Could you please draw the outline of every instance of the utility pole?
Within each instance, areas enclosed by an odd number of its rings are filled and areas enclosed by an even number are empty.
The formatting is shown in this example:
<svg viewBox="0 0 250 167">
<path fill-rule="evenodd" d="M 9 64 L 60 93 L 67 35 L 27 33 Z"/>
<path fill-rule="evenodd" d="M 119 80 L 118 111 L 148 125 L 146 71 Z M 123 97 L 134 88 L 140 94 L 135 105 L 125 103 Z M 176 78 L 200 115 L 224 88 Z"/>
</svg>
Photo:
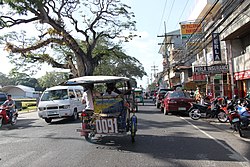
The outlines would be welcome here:
<svg viewBox="0 0 250 167">
<path fill-rule="evenodd" d="M 158 66 L 153 65 L 152 67 L 151 65 L 151 69 L 153 72 L 155 78 L 156 76 L 156 71 L 158 71 Z"/>
<path fill-rule="evenodd" d="M 166 59 L 166 64 L 167 68 L 166 69 L 168 78 L 167 85 L 168 87 L 172 86 L 170 84 L 170 69 L 169 65 L 170 65 L 169 59 L 168 46 L 168 45 L 175 44 L 170 41 L 171 42 L 167 42 L 167 37 L 170 36 L 170 37 L 173 36 L 177 36 L 175 35 L 171 35 L 166 33 L 166 24 L 164 21 L 165 34 L 160 36 L 156 36 L 159 37 L 164 37 L 163 43 L 158 43 L 158 45 L 163 45 L 164 47 L 164 54 L 163 54 L 165 61 Z M 164 70 L 165 72 L 165 69 Z"/>
</svg>

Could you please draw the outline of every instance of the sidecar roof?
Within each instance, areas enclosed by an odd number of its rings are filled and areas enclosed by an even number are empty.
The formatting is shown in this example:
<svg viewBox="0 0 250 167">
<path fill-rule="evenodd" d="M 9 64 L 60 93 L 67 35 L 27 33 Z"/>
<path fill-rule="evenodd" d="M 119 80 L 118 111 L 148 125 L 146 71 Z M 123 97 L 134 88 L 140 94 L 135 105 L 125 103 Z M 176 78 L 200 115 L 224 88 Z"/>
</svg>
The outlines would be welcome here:
<svg viewBox="0 0 250 167">
<path fill-rule="evenodd" d="M 81 77 L 70 79 L 63 84 L 68 85 L 77 85 L 93 83 L 110 83 L 124 81 L 129 81 L 129 78 L 125 77 L 113 76 L 84 76 L 82 77 Z"/>
</svg>

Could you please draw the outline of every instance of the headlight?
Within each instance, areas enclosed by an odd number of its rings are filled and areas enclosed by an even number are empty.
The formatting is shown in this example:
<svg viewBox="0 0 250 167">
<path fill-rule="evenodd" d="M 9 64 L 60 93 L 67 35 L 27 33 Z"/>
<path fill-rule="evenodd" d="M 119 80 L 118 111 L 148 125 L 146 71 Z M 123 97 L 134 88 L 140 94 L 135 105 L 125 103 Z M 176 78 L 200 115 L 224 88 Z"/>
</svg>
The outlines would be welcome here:
<svg viewBox="0 0 250 167">
<path fill-rule="evenodd" d="M 70 105 L 64 105 L 64 107 L 63 105 L 64 109 L 69 109 L 70 107 Z"/>
</svg>

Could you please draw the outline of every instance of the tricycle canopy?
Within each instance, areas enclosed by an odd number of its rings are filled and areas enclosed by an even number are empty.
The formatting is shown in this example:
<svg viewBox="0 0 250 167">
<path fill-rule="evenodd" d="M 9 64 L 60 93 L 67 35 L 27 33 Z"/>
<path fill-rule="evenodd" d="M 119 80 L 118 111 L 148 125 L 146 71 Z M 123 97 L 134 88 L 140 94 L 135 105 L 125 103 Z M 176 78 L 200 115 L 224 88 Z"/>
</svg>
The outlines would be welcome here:
<svg viewBox="0 0 250 167">
<path fill-rule="evenodd" d="M 64 83 L 66 84 L 64 85 L 81 85 L 93 83 L 109 83 L 125 81 L 129 81 L 129 78 L 116 76 L 84 76 L 82 77 L 81 77 L 70 79 Z"/>
</svg>

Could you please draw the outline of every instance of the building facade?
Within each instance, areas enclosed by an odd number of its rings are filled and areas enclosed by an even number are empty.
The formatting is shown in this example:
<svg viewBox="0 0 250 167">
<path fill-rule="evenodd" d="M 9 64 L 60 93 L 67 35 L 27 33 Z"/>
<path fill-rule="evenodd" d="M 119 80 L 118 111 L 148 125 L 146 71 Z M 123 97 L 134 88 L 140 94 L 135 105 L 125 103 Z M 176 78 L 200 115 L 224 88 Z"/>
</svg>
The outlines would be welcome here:
<svg viewBox="0 0 250 167">
<path fill-rule="evenodd" d="M 233 1 L 221 0 L 203 0 L 201 4 L 195 8 L 194 13 L 199 13 L 194 16 L 192 21 L 186 21 L 181 25 L 182 47 L 178 47 L 183 51 L 174 52 L 176 48 L 167 48 L 170 53 L 166 61 L 168 66 L 164 68 L 170 70 L 166 74 L 165 78 L 169 78 L 171 86 L 180 82 L 185 87 L 189 88 L 188 85 L 196 85 L 205 94 L 211 94 L 215 97 L 220 96 L 227 96 L 231 98 L 235 93 L 241 97 L 243 97 L 250 92 L 250 7 L 250 1 L 246 0 Z M 188 31 L 182 28 L 194 28 Z M 191 34 L 187 34 L 187 32 L 192 32 Z M 171 80 L 175 76 L 175 80 Z M 175 59 L 171 58 L 172 55 Z M 190 71 L 190 66 L 192 70 Z"/>
</svg>

